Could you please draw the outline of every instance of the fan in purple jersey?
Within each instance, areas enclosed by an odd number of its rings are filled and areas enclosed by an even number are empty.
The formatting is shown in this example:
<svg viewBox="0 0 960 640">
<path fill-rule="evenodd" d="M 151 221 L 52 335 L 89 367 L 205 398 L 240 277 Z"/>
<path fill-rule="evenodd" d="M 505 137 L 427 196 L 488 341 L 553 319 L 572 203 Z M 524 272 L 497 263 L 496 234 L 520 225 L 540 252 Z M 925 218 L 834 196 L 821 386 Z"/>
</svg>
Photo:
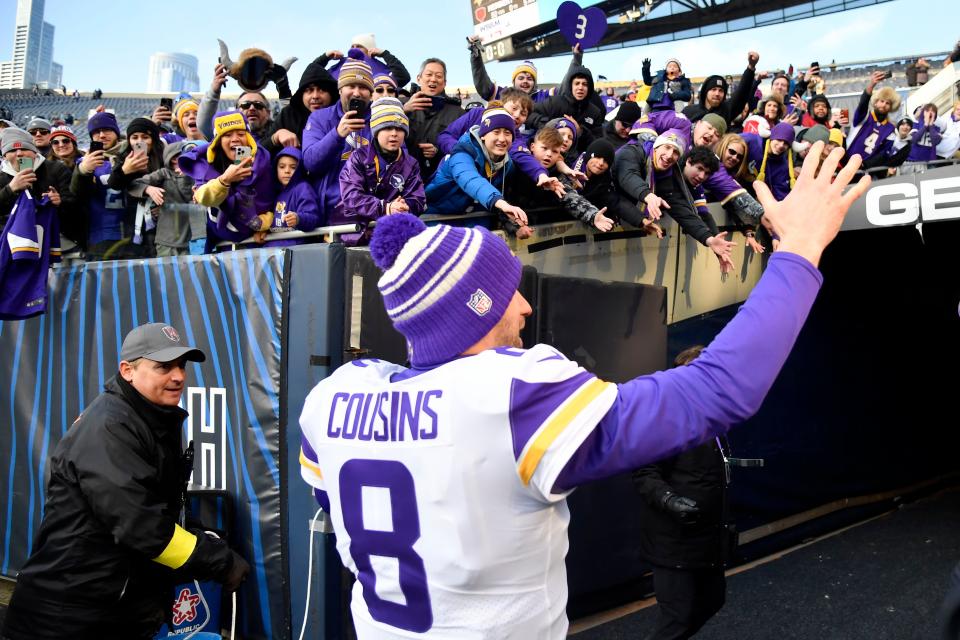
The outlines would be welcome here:
<svg viewBox="0 0 960 640">
<path fill-rule="evenodd" d="M 896 166 L 897 162 L 893 158 L 893 135 L 896 124 L 887 117 L 899 109 L 901 98 L 892 87 L 883 87 L 874 92 L 876 85 L 887 77 L 884 71 L 875 71 L 861 96 L 852 121 L 852 127 L 847 140 L 847 155 L 861 155 L 865 169 L 880 166 Z"/>
</svg>

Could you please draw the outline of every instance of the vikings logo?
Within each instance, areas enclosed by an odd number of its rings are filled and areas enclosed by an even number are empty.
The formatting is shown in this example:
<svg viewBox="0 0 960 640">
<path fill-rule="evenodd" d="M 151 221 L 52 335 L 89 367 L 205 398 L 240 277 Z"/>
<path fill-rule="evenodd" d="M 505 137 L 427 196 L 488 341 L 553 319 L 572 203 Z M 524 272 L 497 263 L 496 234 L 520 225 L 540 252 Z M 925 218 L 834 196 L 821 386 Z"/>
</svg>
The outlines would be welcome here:
<svg viewBox="0 0 960 640">
<path fill-rule="evenodd" d="M 174 342 L 180 342 L 180 337 L 176 329 L 168 325 L 169 326 L 164 326 L 161 330 L 164 335 L 170 340 Z"/>
</svg>

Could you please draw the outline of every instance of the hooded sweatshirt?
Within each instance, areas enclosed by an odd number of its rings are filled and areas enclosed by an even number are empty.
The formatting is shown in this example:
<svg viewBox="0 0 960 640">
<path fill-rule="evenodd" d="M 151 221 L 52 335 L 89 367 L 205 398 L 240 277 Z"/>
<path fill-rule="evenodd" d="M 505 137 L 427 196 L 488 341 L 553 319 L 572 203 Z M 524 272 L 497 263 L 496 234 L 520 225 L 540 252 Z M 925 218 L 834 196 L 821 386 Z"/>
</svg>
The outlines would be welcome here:
<svg viewBox="0 0 960 640">
<path fill-rule="evenodd" d="M 363 223 L 375 220 L 385 215 L 386 204 L 401 196 L 408 206 L 410 214 L 419 215 L 426 209 L 426 196 L 417 161 L 402 147 L 396 155 L 385 154 L 376 142 L 351 155 L 339 178 L 342 198 L 331 217 L 330 224 Z M 342 236 L 344 244 L 367 244 L 370 234 L 369 229 L 361 233 Z"/>
<path fill-rule="evenodd" d="M 547 100 L 536 104 L 528 119 L 529 125 L 535 129 L 539 129 L 552 119 L 568 115 L 573 117 L 582 128 L 577 143 L 577 150 L 582 151 L 597 137 L 601 137 L 604 122 L 605 112 L 598 99 L 594 100 L 595 89 L 592 73 L 586 67 L 581 66 L 571 69 L 561 86 L 560 92 Z M 583 100 L 575 100 L 572 91 L 573 80 L 580 77 L 587 78 L 587 93 Z"/>
<path fill-rule="evenodd" d="M 282 109 L 277 118 L 263 135 L 263 141 L 272 155 L 281 149 L 270 141 L 272 136 L 278 130 L 285 129 L 295 133 L 303 143 L 303 131 L 312 112 L 303 104 L 303 93 L 310 84 L 316 85 L 330 94 L 334 100 L 338 100 L 337 81 L 324 67 L 319 61 L 327 56 L 322 56 L 309 64 L 301 77 L 297 91 L 291 98 L 289 104 Z"/>
<path fill-rule="evenodd" d="M 747 161 L 750 172 L 768 185 L 775 199 L 780 202 L 789 194 L 794 180 L 791 175 L 791 149 L 789 145 L 783 153 L 775 155 L 769 151 L 770 139 L 761 137 L 756 134 L 745 133 L 742 136 L 747 145 Z"/>
<path fill-rule="evenodd" d="M 479 135 L 479 126 L 475 126 L 471 130 L 464 134 L 450 155 L 444 159 L 425 191 L 430 213 L 451 213 L 458 214 L 466 212 L 468 207 L 476 203 L 488 211 L 493 211 L 494 205 L 498 200 L 502 199 L 508 175 L 513 171 L 514 165 L 509 153 L 498 163 L 492 162 Z"/>
<path fill-rule="evenodd" d="M 311 185 L 307 181 L 300 150 L 294 147 L 286 147 L 279 152 L 273 162 L 273 175 L 277 176 L 277 167 L 281 158 L 285 156 L 295 159 L 298 163 L 293 175 L 286 186 L 281 185 L 278 179 L 276 187 L 279 191 L 273 208 L 274 218 L 270 228 L 272 234 L 291 230 L 282 219 L 287 213 L 296 213 L 298 218 L 296 229 L 302 231 L 310 231 L 320 226 L 321 218 L 316 195 Z M 303 241 L 296 239 L 269 240 L 263 245 L 267 247 L 291 246 L 299 244 Z"/>
<path fill-rule="evenodd" d="M 258 147 L 254 153 L 253 172 L 248 178 L 239 183 L 230 185 L 223 198 L 214 205 L 208 206 L 206 252 L 210 253 L 220 240 L 238 242 L 251 236 L 258 224 L 253 220 L 261 214 L 273 211 L 275 200 L 275 191 L 270 154 L 263 147 Z M 177 162 L 182 172 L 193 179 L 198 188 L 218 178 L 223 173 L 207 161 L 206 152 L 210 143 L 203 143 L 182 154 Z M 210 186 L 220 190 L 217 185 Z"/>
<path fill-rule="evenodd" d="M 752 95 L 755 75 L 755 71 L 748 66 L 743 73 L 732 96 L 729 91 L 729 87 L 725 79 L 718 75 L 709 76 L 701 86 L 698 96 L 698 104 L 688 104 L 683 110 L 683 114 L 694 123 L 708 113 L 716 113 L 720 115 L 730 124 L 738 117 Z M 708 109 L 706 105 L 706 95 L 710 88 L 716 86 L 723 87 L 725 99 L 716 107 Z"/>
</svg>

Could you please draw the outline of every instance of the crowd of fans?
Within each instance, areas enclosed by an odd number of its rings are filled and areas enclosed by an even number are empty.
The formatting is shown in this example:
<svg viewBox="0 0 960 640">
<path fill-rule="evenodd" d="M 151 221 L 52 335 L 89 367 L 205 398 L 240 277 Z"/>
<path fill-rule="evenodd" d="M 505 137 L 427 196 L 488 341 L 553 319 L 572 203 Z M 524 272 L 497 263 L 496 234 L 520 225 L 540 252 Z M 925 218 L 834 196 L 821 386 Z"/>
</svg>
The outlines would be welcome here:
<svg viewBox="0 0 960 640">
<path fill-rule="evenodd" d="M 275 245 L 304 242 L 307 236 L 277 233 L 338 225 L 356 225 L 340 239 L 353 245 L 368 242 L 370 221 L 398 212 L 459 215 L 476 210 L 492 212 L 506 232 L 522 239 L 535 235 L 535 223 L 563 212 L 602 232 L 623 223 L 662 237 L 661 218 L 669 214 L 685 232 L 715 252 L 723 272 L 732 268 L 732 243 L 719 229 L 706 204 L 720 203 L 738 220 L 751 248 L 758 253 L 776 246 L 777 238 L 763 234 L 763 212 L 753 193 L 753 183 L 763 180 L 779 200 L 793 187 L 800 162 L 815 141 L 825 142 L 824 156 L 838 146 L 863 157 L 865 170 L 889 172 L 906 161 L 926 163 L 955 156 L 960 145 L 960 102 L 941 115 L 933 104 L 898 118 L 901 99 L 881 70 L 872 74 L 853 113 L 831 107 L 817 63 L 795 74 L 762 72 L 756 51 L 745 55 L 746 65 L 735 86 L 729 76 L 711 75 L 696 87 L 684 74 L 682 61 L 671 57 L 656 71 L 646 59 L 641 69 L 644 82 L 622 95 L 596 89 L 594 73 L 583 64 L 583 52 L 575 46 L 566 75 L 555 88 L 543 88 L 534 62 L 519 63 L 506 85 L 489 78 L 475 37 L 468 46 L 476 92 L 484 102 L 466 104 L 447 94 L 446 63 L 437 57 L 421 62 L 414 80 L 398 57 L 378 47 L 373 33 L 353 37 L 347 54 L 331 49 L 308 64 L 295 91 L 288 85 L 285 66 L 269 63 L 264 77 L 275 85 L 281 99 L 275 105 L 259 90 L 245 90 L 230 111 L 216 111 L 224 85 L 258 50 L 245 51 L 236 65 L 218 64 L 209 90 L 199 102 L 186 94 L 122 126 L 113 113 L 101 109 L 85 122 L 92 144 L 81 150 L 71 126 L 34 117 L 23 130 L 1 119 L 3 163 L 0 172 L 0 225 L 28 194 L 32 207 L 55 210 L 45 234 L 52 255 L 59 234 L 62 253 L 90 260 L 161 256 L 214 251 L 222 242 Z M 913 63 L 913 78 L 927 79 L 929 62 Z"/>
</svg>

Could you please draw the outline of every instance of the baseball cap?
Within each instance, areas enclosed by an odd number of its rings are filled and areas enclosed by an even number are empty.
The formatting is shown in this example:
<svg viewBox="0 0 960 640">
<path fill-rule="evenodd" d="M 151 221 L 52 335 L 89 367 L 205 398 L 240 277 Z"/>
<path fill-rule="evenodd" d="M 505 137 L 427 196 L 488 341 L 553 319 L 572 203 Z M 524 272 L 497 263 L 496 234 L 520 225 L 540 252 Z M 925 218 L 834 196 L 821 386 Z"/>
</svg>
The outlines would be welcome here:
<svg viewBox="0 0 960 640">
<path fill-rule="evenodd" d="M 170 362 L 183 357 L 195 362 L 202 362 L 206 360 L 204 352 L 199 349 L 181 344 L 180 333 L 173 327 L 164 323 L 149 323 L 140 326 L 129 332 L 124 339 L 120 354 L 120 360 L 130 362 L 139 358 L 145 358 L 158 362 Z"/>
</svg>

